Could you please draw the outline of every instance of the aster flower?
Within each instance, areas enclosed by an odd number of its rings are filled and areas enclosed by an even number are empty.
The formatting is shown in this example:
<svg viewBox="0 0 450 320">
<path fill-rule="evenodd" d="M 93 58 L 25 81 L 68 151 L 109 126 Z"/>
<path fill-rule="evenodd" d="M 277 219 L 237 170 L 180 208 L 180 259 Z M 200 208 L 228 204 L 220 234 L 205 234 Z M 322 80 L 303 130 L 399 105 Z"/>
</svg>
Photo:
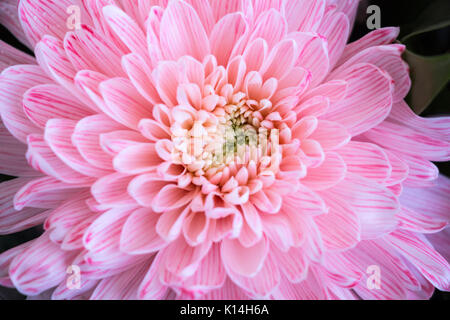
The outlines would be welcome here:
<svg viewBox="0 0 450 320">
<path fill-rule="evenodd" d="M 63 0 L 59 1 L 27 0 L 2 2 L 11 14 L 7 24 L 13 33 L 32 47 L 37 60 L 2 43 L 0 87 L 1 138 L 0 173 L 19 177 L 0 184 L 0 232 L 8 235 L 43 223 L 45 232 L 38 238 L 0 254 L 0 285 L 17 288 L 23 295 L 61 299 L 429 299 L 434 289 L 449 290 L 450 275 L 448 243 L 449 198 L 450 184 L 431 161 L 450 160 L 450 118 L 422 118 L 415 115 L 403 100 L 411 87 L 408 67 L 401 57 L 405 46 L 393 43 L 399 33 L 397 28 L 379 29 L 347 45 L 358 1 L 346 0 Z M 67 267 L 76 266 L 81 270 L 78 289 L 67 286 Z M 69 30 L 67 7 L 79 8 L 80 26 Z M 371 269 L 379 269 L 379 288 L 371 288 Z"/>
</svg>

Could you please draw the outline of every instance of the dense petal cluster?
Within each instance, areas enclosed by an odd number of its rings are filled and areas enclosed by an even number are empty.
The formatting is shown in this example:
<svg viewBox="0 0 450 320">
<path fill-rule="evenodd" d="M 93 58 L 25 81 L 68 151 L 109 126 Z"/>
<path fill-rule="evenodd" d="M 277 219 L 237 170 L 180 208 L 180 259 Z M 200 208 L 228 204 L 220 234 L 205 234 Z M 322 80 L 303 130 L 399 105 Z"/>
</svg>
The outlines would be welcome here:
<svg viewBox="0 0 450 320">
<path fill-rule="evenodd" d="M 354 43 L 347 43 L 359 1 L 353 0 L 25 0 L 8 0 L 0 6 L 18 14 L 2 22 L 34 51 L 37 60 L 1 42 L 0 111 L 2 122 L 0 129 L 0 173 L 19 177 L 0 184 L 0 232 L 8 235 L 43 223 L 45 232 L 38 238 L 0 254 L 0 285 L 17 288 L 22 294 L 60 299 L 384 299 L 429 298 L 435 288 L 450 290 L 449 242 L 450 184 L 431 161 L 450 160 L 450 118 L 418 118 L 403 101 L 410 88 L 409 68 L 401 57 L 405 47 L 393 43 L 399 33 L 395 27 L 376 30 Z M 67 283 L 67 267 L 79 266 L 81 283 L 74 289 Z M 371 283 L 373 269 L 380 271 L 381 283 Z M 69 17 L 67 8 L 77 8 L 79 15 Z M 80 25 L 67 21 L 80 18 Z"/>
</svg>

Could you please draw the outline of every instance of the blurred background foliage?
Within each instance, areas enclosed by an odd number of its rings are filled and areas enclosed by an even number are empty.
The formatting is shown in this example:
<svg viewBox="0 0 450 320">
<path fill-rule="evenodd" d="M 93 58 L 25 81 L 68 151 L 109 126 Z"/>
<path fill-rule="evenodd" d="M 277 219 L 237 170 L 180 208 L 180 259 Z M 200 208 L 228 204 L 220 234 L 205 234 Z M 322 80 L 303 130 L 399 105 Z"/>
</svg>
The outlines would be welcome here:
<svg viewBox="0 0 450 320">
<path fill-rule="evenodd" d="M 407 48 L 404 54 L 404 58 L 410 66 L 413 83 L 412 88 L 407 98 L 408 103 L 416 113 L 425 116 L 450 115 L 450 0 L 362 0 L 359 9 L 350 41 L 356 40 L 368 33 L 367 22 L 368 17 L 367 8 L 371 5 L 378 5 L 381 10 L 381 27 L 397 26 L 401 27 L 399 42 L 405 44 Z M 42 233 L 42 227 L 37 227 L 16 234 L 0 236 L 0 253 L 29 240 L 36 238 Z M 16 40 L 5 28 L 0 25 L 0 39 L 26 52 L 33 53 Z M 25 299 L 17 290 L 0 287 L 0 299 Z M 450 294 L 437 291 L 431 300 L 450 300 Z M 442 172 L 450 177 L 450 168 L 449 163 L 436 163 Z M 14 178 L 0 175 L 0 181 L 5 181 Z"/>
</svg>

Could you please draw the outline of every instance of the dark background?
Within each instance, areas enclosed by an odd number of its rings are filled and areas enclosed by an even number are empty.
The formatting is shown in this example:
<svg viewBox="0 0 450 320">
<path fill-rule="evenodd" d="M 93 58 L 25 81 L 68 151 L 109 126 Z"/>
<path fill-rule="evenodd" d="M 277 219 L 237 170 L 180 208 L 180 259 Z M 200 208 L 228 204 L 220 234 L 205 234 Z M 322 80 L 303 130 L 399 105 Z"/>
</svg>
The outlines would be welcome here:
<svg viewBox="0 0 450 320">
<path fill-rule="evenodd" d="M 416 21 L 425 8 L 431 4 L 440 2 L 437 0 L 362 0 L 359 9 L 353 32 L 351 37 L 351 41 L 356 40 L 368 33 L 366 22 L 368 17 L 366 10 L 368 6 L 374 4 L 379 6 L 381 10 L 381 21 L 382 27 L 391 26 L 400 26 L 401 30 L 400 39 L 413 29 Z M 416 53 L 427 56 L 439 55 L 446 53 L 450 53 L 450 27 L 446 27 L 438 30 L 429 32 L 423 35 L 418 36 L 408 43 L 408 49 L 412 49 Z M 38 227 L 18 233 L 4 236 L 0 236 L 0 253 L 29 240 L 38 237 L 42 231 L 42 227 Z M 423 116 L 450 115 L 450 82 L 446 87 L 432 103 L 422 114 Z M 0 25 L 0 39 L 9 43 L 19 49 L 32 54 L 30 50 L 17 41 L 4 27 Z M 26 298 L 16 291 L 17 290 L 0 287 L 0 300 L 23 299 Z M 437 290 L 431 300 L 450 300 L 450 293 L 444 293 Z M 443 174 L 450 176 L 450 164 L 448 163 L 436 163 Z M 4 176 L 0 175 L 0 182 L 14 178 L 12 177 Z M 450 12 L 446 15 L 450 18 Z"/>
</svg>

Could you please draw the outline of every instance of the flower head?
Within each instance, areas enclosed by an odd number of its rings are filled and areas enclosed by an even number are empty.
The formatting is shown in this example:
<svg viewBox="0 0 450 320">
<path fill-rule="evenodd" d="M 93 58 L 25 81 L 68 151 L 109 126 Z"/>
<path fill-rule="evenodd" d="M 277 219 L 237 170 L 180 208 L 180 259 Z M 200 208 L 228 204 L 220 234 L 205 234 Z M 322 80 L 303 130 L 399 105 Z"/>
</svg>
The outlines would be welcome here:
<svg viewBox="0 0 450 320">
<path fill-rule="evenodd" d="M 258 298 L 291 299 L 396 299 L 429 297 L 434 289 L 449 290 L 450 264 L 434 249 L 442 247 L 448 255 L 449 182 L 430 161 L 447 161 L 450 157 L 450 118 L 419 118 L 403 100 L 410 88 L 408 67 L 401 57 L 404 46 L 392 43 L 399 33 L 394 27 L 376 30 L 356 42 L 347 44 L 358 2 L 353 0 L 175 0 L 167 1 L 89 0 L 39 1 L 20 0 L 17 14 L 25 35 L 36 56 L 36 61 L 2 44 L 8 54 L 3 58 L 6 68 L 0 76 L 1 140 L 6 145 L 1 154 L 0 172 L 19 177 L 1 184 L 0 232 L 11 233 L 44 223 L 44 235 L 0 255 L 0 284 L 15 287 L 26 295 L 50 294 L 54 299 L 79 298 L 106 299 L 235 299 Z M 66 282 L 66 268 L 74 265 L 80 269 L 80 288 L 71 291 Z M 78 5 L 81 22 L 74 30 L 68 29 L 66 10 L 72 5 Z M 372 290 L 369 271 L 374 268 L 382 274 L 378 290 Z"/>
</svg>

